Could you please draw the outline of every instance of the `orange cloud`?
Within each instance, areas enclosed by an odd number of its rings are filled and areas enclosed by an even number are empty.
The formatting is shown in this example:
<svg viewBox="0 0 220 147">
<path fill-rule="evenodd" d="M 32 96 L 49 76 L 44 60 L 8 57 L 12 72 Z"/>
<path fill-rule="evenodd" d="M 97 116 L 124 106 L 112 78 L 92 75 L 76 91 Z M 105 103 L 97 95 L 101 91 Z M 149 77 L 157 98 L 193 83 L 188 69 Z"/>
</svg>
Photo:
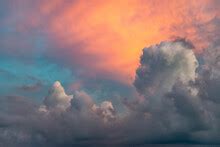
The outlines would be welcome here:
<svg viewBox="0 0 220 147">
<path fill-rule="evenodd" d="M 83 1 L 85 0 L 68 2 L 61 0 L 56 0 L 48 2 L 41 2 L 39 6 L 39 10 L 33 14 L 30 22 L 32 26 L 39 27 L 39 24 L 50 33 L 54 44 L 60 48 L 58 56 L 62 54 L 67 57 L 68 63 L 76 64 L 86 71 L 84 74 L 89 74 L 93 76 L 105 75 L 105 78 L 119 80 L 125 83 L 130 83 L 134 80 L 135 71 L 139 63 L 139 58 L 143 47 L 151 45 L 171 38 L 174 36 L 179 36 L 189 38 L 196 46 L 198 52 L 209 45 L 206 37 L 200 36 L 198 26 L 203 25 L 210 22 L 218 13 L 216 9 L 211 9 L 214 1 L 204 0 L 199 1 L 197 0 L 147 0 L 111 0 L 105 1 L 97 0 Z M 204 28 L 211 30 L 213 26 L 211 24 Z"/>
</svg>

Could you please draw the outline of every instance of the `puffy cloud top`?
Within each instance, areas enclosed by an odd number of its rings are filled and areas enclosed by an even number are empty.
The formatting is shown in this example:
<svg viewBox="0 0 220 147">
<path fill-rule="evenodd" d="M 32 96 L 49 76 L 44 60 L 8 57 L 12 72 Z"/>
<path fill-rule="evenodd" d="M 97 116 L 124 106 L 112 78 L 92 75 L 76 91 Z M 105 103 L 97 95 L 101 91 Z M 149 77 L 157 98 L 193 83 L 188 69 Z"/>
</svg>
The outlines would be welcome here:
<svg viewBox="0 0 220 147">
<path fill-rule="evenodd" d="M 139 92 L 144 94 L 149 93 L 147 94 L 152 94 L 156 92 L 162 92 L 162 93 L 170 91 L 173 86 L 177 80 L 179 80 L 185 83 L 191 80 L 194 81 L 196 77 L 196 68 L 198 67 L 198 63 L 192 49 L 194 47 L 190 43 L 184 40 L 179 40 L 172 42 L 163 42 L 157 45 L 154 45 L 143 49 L 143 54 L 141 57 L 140 65 L 136 73 L 136 78 L 134 84 Z"/>
<path fill-rule="evenodd" d="M 115 111 L 113 106 L 111 102 L 109 101 L 105 101 L 103 102 L 102 102 L 100 106 L 94 105 L 93 104 L 92 110 L 97 113 L 97 114 L 103 118 L 104 122 L 107 122 L 111 120 L 115 119 Z"/>
<path fill-rule="evenodd" d="M 51 108 L 56 108 L 64 110 L 68 108 L 71 104 L 71 102 L 70 104 L 72 97 L 73 99 L 73 95 L 68 95 L 66 94 L 64 89 L 60 83 L 59 81 L 56 81 L 53 85 L 51 89 L 49 91 L 48 95 L 45 97 L 44 102 L 45 106 L 50 109 Z"/>
</svg>

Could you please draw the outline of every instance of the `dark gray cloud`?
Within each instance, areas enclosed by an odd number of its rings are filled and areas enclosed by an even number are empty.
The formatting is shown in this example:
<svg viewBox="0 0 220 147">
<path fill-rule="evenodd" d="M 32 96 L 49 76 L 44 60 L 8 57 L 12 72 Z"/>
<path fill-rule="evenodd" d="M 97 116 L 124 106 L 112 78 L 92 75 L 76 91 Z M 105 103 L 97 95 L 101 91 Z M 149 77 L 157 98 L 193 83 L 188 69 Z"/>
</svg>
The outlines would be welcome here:
<svg viewBox="0 0 220 147">
<path fill-rule="evenodd" d="M 19 86 L 18 89 L 24 91 L 37 91 L 43 87 L 43 85 L 39 80 L 37 83 L 26 85 Z"/>
</svg>

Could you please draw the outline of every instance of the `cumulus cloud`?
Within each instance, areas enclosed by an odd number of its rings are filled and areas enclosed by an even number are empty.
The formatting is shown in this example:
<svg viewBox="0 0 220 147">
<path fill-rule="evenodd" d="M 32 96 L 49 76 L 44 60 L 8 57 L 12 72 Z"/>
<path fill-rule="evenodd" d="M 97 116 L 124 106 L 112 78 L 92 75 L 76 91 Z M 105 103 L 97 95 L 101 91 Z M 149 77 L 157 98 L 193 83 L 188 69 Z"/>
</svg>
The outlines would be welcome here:
<svg viewBox="0 0 220 147">
<path fill-rule="evenodd" d="M 89 96 L 86 92 L 82 91 L 75 91 L 74 96 L 74 98 L 71 102 L 71 106 L 72 108 L 77 110 L 80 111 L 87 110 L 87 109 L 92 107 L 94 104 L 93 100 L 92 100 L 91 96 Z"/>
<path fill-rule="evenodd" d="M 98 103 L 94 101 L 91 95 L 82 90 L 73 91 L 73 95 L 67 95 L 60 82 L 56 81 L 40 105 L 30 102 L 26 98 L 15 96 L 2 98 L 0 105 L 0 145 L 8 145 L 9 147 L 22 146 L 32 147 L 37 146 L 58 146 L 97 145 L 113 145 L 117 144 L 130 145 L 153 143 L 192 143 L 219 144 L 220 120 L 219 115 L 220 111 L 219 107 L 220 103 L 219 99 L 220 77 L 218 73 L 219 67 L 219 55 L 218 46 L 214 46 L 199 56 L 194 54 L 192 44 L 183 39 L 164 42 L 144 49 L 139 68 L 138 67 L 134 85 L 139 95 L 132 101 L 126 101 L 127 110 L 121 111 L 117 111 L 111 101 L 105 101 Z"/>
<path fill-rule="evenodd" d="M 220 45 L 216 45 L 218 46 L 213 46 L 207 49 L 204 53 L 204 64 L 203 68 L 208 72 L 209 72 L 211 77 L 209 78 L 216 79 L 220 77 Z"/>
<path fill-rule="evenodd" d="M 105 133 L 110 132 L 110 127 L 108 122 L 112 122 L 116 116 L 114 108 L 111 102 L 105 101 L 100 104 L 95 104 L 90 96 L 86 92 L 82 91 L 75 91 L 73 95 L 67 95 L 64 89 L 59 81 L 56 81 L 53 85 L 49 91 L 42 104 L 39 106 L 33 103 L 29 102 L 26 98 L 22 97 L 13 96 L 5 98 L 1 100 L 0 127 L 1 125 L 0 145 L 8 144 L 9 147 L 20 146 L 51 146 L 71 146 L 81 144 L 105 143 L 110 135 Z"/>
<path fill-rule="evenodd" d="M 115 111 L 113 106 L 111 102 L 107 101 L 103 101 L 105 102 L 102 102 L 100 106 L 94 105 L 93 104 L 92 110 L 100 116 L 102 117 L 105 122 L 107 122 L 114 119 L 115 117 Z"/>
<path fill-rule="evenodd" d="M 218 62 L 219 53 L 218 48 L 209 48 L 199 57 L 200 63 L 190 47 L 190 43 L 183 39 L 170 42 L 163 42 L 158 45 L 155 45 L 144 49 L 141 59 L 141 63 L 137 71 L 136 79 L 134 83 L 136 88 L 144 98 L 144 100 L 136 109 L 139 113 L 135 113 L 144 115 L 147 114 L 149 122 L 160 122 L 157 126 L 160 131 L 159 135 L 151 140 L 153 140 L 160 136 L 165 134 L 173 141 L 181 142 L 185 141 L 187 142 L 214 143 L 218 142 L 216 138 L 216 130 L 219 130 L 220 126 L 218 125 L 219 121 L 219 116 L 216 114 L 219 113 L 218 105 L 220 94 L 218 89 L 220 88 L 219 83 L 220 78 L 218 74 L 219 67 Z M 154 133 L 155 133 L 155 130 L 150 130 Z M 213 137 L 207 137 L 208 134 Z M 144 135 L 149 136 L 149 133 Z M 151 127 L 153 124 L 149 124 Z"/>
<path fill-rule="evenodd" d="M 72 95 L 68 95 L 66 94 L 64 89 L 61 85 L 59 81 L 56 81 L 52 87 L 49 91 L 48 96 L 45 97 L 44 102 L 45 105 L 48 109 L 55 108 L 64 110 L 68 108 L 70 105 L 71 100 L 73 97 Z"/>
<path fill-rule="evenodd" d="M 137 89 L 140 93 L 146 93 L 150 94 L 159 93 L 165 94 L 163 93 L 170 91 L 177 80 L 182 81 L 184 84 L 191 80 L 194 81 L 196 77 L 196 70 L 198 63 L 196 58 L 192 50 L 193 46 L 188 42 L 184 40 L 178 40 L 173 42 L 163 42 L 159 44 L 143 49 L 143 54 L 141 58 L 141 66 L 137 70 L 136 78 L 134 84 Z"/>
</svg>

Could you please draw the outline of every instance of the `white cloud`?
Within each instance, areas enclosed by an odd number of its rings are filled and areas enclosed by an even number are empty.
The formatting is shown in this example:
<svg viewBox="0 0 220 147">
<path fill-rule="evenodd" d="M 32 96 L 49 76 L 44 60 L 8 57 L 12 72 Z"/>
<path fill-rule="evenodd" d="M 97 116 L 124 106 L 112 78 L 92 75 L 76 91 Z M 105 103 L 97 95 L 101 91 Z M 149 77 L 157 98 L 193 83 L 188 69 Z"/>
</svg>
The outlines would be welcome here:
<svg viewBox="0 0 220 147">
<path fill-rule="evenodd" d="M 45 104 L 46 108 L 51 109 L 57 109 L 66 110 L 69 106 L 70 108 L 71 102 L 72 97 L 73 99 L 73 95 L 68 95 L 66 94 L 64 89 L 59 81 L 56 81 L 49 91 L 48 95 L 46 96 L 44 100 L 44 106 Z"/>
<path fill-rule="evenodd" d="M 155 45 L 144 49 L 143 54 L 141 58 L 141 64 L 137 70 L 136 78 L 134 84 L 139 92 L 143 94 L 151 95 L 158 94 L 163 94 L 170 91 L 177 80 L 185 83 L 189 82 L 190 80 L 194 81 L 196 77 L 196 68 L 198 67 L 198 63 L 196 58 L 188 42 L 182 41 L 175 41 L 173 42 L 163 42 L 158 45 Z"/>
<path fill-rule="evenodd" d="M 95 103 L 92 107 L 92 110 L 98 115 L 103 118 L 104 122 L 107 122 L 115 119 L 115 111 L 113 106 L 111 102 L 109 101 L 105 101 L 101 103 L 100 106 L 95 105 Z"/>
</svg>

